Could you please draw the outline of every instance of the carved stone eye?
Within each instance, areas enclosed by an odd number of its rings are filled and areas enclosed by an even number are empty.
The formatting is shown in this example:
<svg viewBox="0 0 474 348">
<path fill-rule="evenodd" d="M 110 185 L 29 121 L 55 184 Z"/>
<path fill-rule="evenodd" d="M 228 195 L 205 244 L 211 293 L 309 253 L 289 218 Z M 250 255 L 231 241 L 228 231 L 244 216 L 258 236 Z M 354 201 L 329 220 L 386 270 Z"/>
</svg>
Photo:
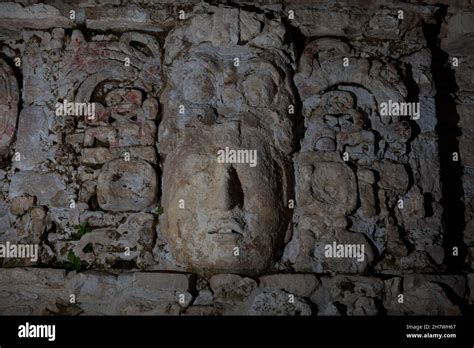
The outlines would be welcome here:
<svg viewBox="0 0 474 348">
<path fill-rule="evenodd" d="M 338 118 L 335 116 L 329 115 L 325 115 L 324 118 L 324 123 L 332 128 L 337 126 L 338 124 Z"/>
<path fill-rule="evenodd" d="M 342 126 L 340 127 L 345 127 L 352 126 L 354 123 L 354 121 L 351 115 L 346 115 L 348 114 L 344 115 L 343 115 L 338 118 L 339 122 L 339 124 Z"/>
<path fill-rule="evenodd" d="M 214 85 L 212 79 L 204 71 L 200 71 L 189 74 L 185 77 L 182 83 L 183 89 L 183 95 L 186 101 L 197 104 L 205 104 L 210 102 L 214 94 Z"/>
<path fill-rule="evenodd" d="M 271 77 L 261 74 L 253 74 L 246 78 L 243 84 L 244 91 L 244 95 L 246 99 L 251 106 L 258 107 L 258 106 L 263 107 L 268 106 L 272 103 L 275 96 L 277 92 L 277 87 L 275 83 Z"/>
</svg>

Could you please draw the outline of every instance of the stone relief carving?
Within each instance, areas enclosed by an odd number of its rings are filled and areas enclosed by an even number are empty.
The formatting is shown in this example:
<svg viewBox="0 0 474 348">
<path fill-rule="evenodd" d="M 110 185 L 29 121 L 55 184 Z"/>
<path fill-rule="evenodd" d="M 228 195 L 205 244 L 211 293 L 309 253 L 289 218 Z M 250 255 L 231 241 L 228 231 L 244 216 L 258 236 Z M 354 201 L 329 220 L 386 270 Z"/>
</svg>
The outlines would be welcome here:
<svg viewBox="0 0 474 348">
<path fill-rule="evenodd" d="M 162 231 L 178 261 L 191 270 L 224 271 L 254 274 L 269 268 L 281 252 L 291 213 L 287 206 L 292 190 L 291 183 L 292 177 L 289 157 L 293 144 L 292 116 L 287 113 L 288 105 L 295 105 L 290 78 L 290 61 L 287 52 L 280 50 L 281 38 L 275 35 L 284 30 L 281 23 L 266 20 L 262 23 L 248 12 L 229 9 L 217 9 L 215 14 L 197 16 L 193 21 L 172 31 L 167 38 L 165 59 L 168 83 L 162 95 L 163 119 L 159 128 L 159 149 L 164 159 L 163 174 L 163 201 L 164 215 Z M 249 163 L 227 164 L 217 163 L 217 151 L 225 149 L 256 151 L 258 160 L 254 167 Z M 211 22 L 213 35 L 210 40 L 200 31 L 210 30 Z M 183 42 L 188 43 L 179 52 L 175 54 L 175 46 Z M 268 26 L 273 28 L 272 35 L 266 33 Z M 238 45 L 239 39 L 249 43 Z M 178 208 L 181 200 L 184 208 Z"/>
<path fill-rule="evenodd" d="M 423 228 L 431 230 L 430 248 L 417 247 L 415 252 L 409 256 L 410 243 L 419 243 L 414 232 L 419 226 L 408 226 L 398 216 L 406 211 L 397 206 L 406 193 L 410 195 L 410 214 L 417 210 L 420 218 L 424 217 L 424 199 L 410 168 L 408 154 L 413 135 L 412 122 L 409 118 L 395 118 L 381 116 L 379 107 L 384 100 L 404 102 L 408 92 L 395 66 L 375 59 L 358 57 L 356 52 L 346 43 L 332 39 L 320 39 L 309 43 L 303 52 L 295 82 L 302 99 L 306 130 L 302 143 L 301 151 L 296 158 L 297 213 L 299 221 L 293 240 L 287 247 L 285 262 L 300 270 L 323 272 L 364 272 L 383 253 L 391 259 L 396 254 L 402 268 L 407 259 L 417 259 L 415 267 L 436 269 L 443 261 L 442 241 L 438 233 L 438 219 L 426 219 Z M 347 244 L 348 240 L 363 245 L 366 253 L 365 262 L 330 259 L 324 254 L 324 246 L 333 241 L 339 244 Z M 295 253 L 292 249 L 297 245 L 301 249 L 302 245 L 305 252 Z M 350 62 L 347 67 L 340 63 L 347 56 Z M 383 262 L 376 267 L 387 267 Z M 436 218 L 441 217 L 439 209 Z"/>
<path fill-rule="evenodd" d="M 9 148 L 15 133 L 18 114 L 19 90 L 16 78 L 12 69 L 4 60 L 0 60 L 0 74 L 1 78 L 0 87 L 0 91 L 2 98 L 1 102 L 0 125 L 0 156 L 4 157 L 8 154 Z"/>
<path fill-rule="evenodd" d="M 421 23 L 432 23 L 436 6 L 403 4 L 407 20 L 395 20 L 396 9 L 382 1 L 374 11 L 353 6 L 347 14 L 328 2 L 296 9 L 296 20 L 287 19 L 287 8 L 270 5 L 258 12 L 249 7 L 197 4 L 182 19 L 170 21 L 170 7 L 154 9 L 144 23 L 104 21 L 88 9 L 84 27 L 73 26 L 48 4 L 40 23 L 25 15 L 18 20 L 19 31 L 7 41 L 3 28 L 13 20 L 0 18 L 0 242 L 38 245 L 38 260 L 0 258 L 0 313 L 25 314 L 344 315 L 410 314 L 461 315 L 464 302 L 472 304 L 472 268 L 446 265 L 456 238 L 448 234 L 450 208 L 447 202 L 443 143 L 430 50 Z M 382 116 L 381 103 L 390 101 L 395 103 L 414 102 L 421 104 L 421 118 Z M 95 116 L 67 114 L 67 103 L 95 104 Z M 357 246 L 354 257 L 327 256 L 327 246 Z M 219 161 L 219 151 L 241 151 L 242 159 Z M 82 298 L 80 306 L 69 306 L 66 298 L 72 291 Z M 464 177 L 469 178 L 468 145 L 463 145 Z M 403 289 L 409 305 L 401 309 L 395 302 Z M 462 86 L 463 104 L 469 104 L 468 87 Z M 118 7 L 110 6 L 106 11 L 113 16 Z M 21 57 L 21 67 L 10 63 Z M 470 141 L 466 132 L 461 143 Z M 465 243 L 469 242 L 468 224 Z"/>
</svg>

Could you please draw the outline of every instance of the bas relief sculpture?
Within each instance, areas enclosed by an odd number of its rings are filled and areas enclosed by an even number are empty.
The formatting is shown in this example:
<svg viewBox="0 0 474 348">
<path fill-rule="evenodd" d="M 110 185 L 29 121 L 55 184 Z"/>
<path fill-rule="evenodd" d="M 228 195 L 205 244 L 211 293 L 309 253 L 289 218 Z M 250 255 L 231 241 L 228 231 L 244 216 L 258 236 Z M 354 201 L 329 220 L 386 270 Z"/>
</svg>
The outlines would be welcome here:
<svg viewBox="0 0 474 348">
<path fill-rule="evenodd" d="M 237 43 L 224 23 L 211 21 L 207 16 L 197 17 L 188 27 L 178 29 L 167 37 L 168 45 L 173 45 L 176 40 L 186 40 L 209 22 L 214 23 L 213 32 L 219 33 L 220 48 L 197 38 L 175 57 L 168 51 L 165 60 L 169 83 L 162 94 L 163 113 L 159 131 L 159 149 L 164 160 L 163 175 L 163 199 L 164 217 L 162 229 L 177 260 L 191 270 L 238 272 L 248 274 L 257 274 L 269 268 L 281 253 L 291 217 L 288 201 L 292 196 L 292 181 L 291 164 L 288 157 L 293 145 L 293 116 L 288 114 L 288 106 L 295 103 L 289 74 L 290 62 L 287 53 L 279 48 L 279 42 L 269 41 L 264 48 Z M 256 150 L 258 161 L 255 168 L 243 163 L 217 163 L 217 151 L 226 148 Z M 257 44 L 262 30 L 258 20 L 249 18 L 247 24 L 254 32 L 245 34 Z M 277 22 L 265 25 L 282 26 Z M 244 35 L 246 28 L 241 28 L 240 35 Z M 179 208 L 180 199 L 185 208 Z"/>
<path fill-rule="evenodd" d="M 250 125 L 242 122 L 201 127 L 199 132 L 188 132 L 186 139 L 176 150 L 169 154 L 164 168 L 163 179 L 164 190 L 162 199 L 164 210 L 163 230 L 178 260 L 186 265 L 188 269 L 196 271 L 225 271 L 249 274 L 256 274 L 268 268 L 281 250 L 291 215 L 284 198 L 288 196 L 290 174 L 288 164 L 271 146 L 261 142 L 262 133 Z M 246 164 L 221 164 L 216 161 L 218 149 L 225 146 L 257 149 L 259 164 L 253 168 Z M 180 208 L 179 200 L 183 200 L 184 208 Z"/>
<path fill-rule="evenodd" d="M 0 60 L 0 94 L 2 97 L 0 107 L 0 157 L 5 157 L 8 153 L 9 147 L 12 141 L 15 132 L 18 112 L 19 92 L 17 81 L 12 69 L 5 60 Z"/>
</svg>

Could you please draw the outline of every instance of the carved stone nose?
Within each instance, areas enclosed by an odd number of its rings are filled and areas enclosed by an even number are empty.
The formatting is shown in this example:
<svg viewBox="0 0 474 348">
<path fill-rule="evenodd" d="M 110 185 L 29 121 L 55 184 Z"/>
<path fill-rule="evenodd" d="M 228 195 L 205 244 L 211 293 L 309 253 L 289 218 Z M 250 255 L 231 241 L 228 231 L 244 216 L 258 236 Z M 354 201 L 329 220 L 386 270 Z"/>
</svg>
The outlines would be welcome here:
<svg viewBox="0 0 474 348">
<path fill-rule="evenodd" d="M 243 189 L 239 178 L 237 172 L 234 167 L 229 166 L 218 172 L 219 177 L 214 191 L 214 195 L 212 199 L 214 200 L 213 204 L 215 209 L 225 211 L 231 210 L 237 207 L 242 208 L 244 199 Z"/>
</svg>

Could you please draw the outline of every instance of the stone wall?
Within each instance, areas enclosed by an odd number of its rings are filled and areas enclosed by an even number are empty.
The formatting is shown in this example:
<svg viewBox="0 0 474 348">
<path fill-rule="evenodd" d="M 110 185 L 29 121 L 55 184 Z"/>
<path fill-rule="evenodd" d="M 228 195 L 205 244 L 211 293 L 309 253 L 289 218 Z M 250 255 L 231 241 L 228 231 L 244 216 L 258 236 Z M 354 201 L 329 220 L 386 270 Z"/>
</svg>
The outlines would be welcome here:
<svg viewBox="0 0 474 348">
<path fill-rule="evenodd" d="M 474 163 L 471 152 L 474 134 L 469 118 L 472 103 L 473 7 L 469 0 L 444 4 L 334 1 L 307 2 L 303 1 L 222 4 L 125 1 L 75 1 L 66 3 L 26 1 L 0 3 L 0 245 L 6 250 L 13 245 L 38 246 L 38 257 L 0 257 L 0 314 L 53 314 L 287 315 L 460 315 L 472 308 L 474 297 Z M 389 117 L 382 112 L 384 103 L 419 106 L 419 112 Z M 231 159 L 222 164 L 217 154 L 224 149 L 249 151 L 246 164 Z M 95 106 L 94 115 L 77 116 L 71 106 Z M 340 246 L 357 254 L 328 254 L 328 249 Z"/>
</svg>

